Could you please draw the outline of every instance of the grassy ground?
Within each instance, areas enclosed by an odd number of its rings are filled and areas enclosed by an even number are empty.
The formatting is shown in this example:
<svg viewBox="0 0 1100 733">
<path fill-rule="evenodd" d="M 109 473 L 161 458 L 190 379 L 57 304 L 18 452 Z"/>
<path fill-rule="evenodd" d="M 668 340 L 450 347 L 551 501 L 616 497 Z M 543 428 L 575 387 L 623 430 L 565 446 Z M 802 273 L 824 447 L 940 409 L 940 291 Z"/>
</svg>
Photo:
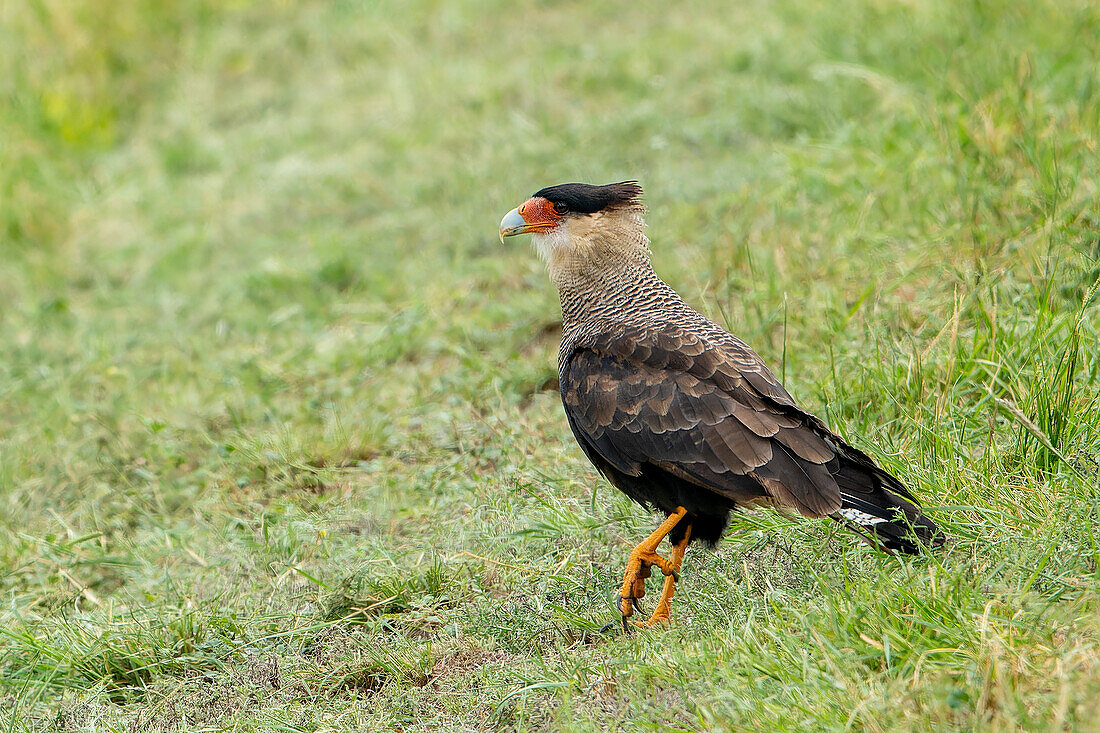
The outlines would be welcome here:
<svg viewBox="0 0 1100 733">
<path fill-rule="evenodd" d="M 15 0 L 0 11 L 0 722 L 9 730 L 992 730 L 1100 730 L 1099 348 L 1095 289 L 1100 270 L 1100 6 L 1079 0 L 891 3 L 863 0 L 768 3 L 294 3 Z M 956 540 L 938 557 L 903 561 L 880 556 L 827 523 L 746 515 L 716 551 L 689 554 L 671 629 L 622 637 L 595 633 L 608 620 L 626 552 L 654 522 L 595 476 L 569 435 L 554 388 L 557 298 L 526 243 L 497 244 L 498 218 L 543 184 L 630 178 L 646 185 L 657 268 L 684 296 L 756 346 L 804 403 L 912 485 Z"/>
</svg>

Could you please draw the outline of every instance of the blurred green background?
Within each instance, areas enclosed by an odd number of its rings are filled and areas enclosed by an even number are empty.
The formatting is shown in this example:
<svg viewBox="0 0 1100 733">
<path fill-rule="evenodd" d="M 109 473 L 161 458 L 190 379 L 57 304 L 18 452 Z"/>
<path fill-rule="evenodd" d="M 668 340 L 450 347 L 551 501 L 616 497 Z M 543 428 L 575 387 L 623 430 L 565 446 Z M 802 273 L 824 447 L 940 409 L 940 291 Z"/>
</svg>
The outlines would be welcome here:
<svg viewBox="0 0 1100 733">
<path fill-rule="evenodd" d="M 1100 718 L 1097 614 L 1098 328 L 1094 299 L 1100 268 L 1100 6 L 1088 0 L 601 3 L 10 0 L 0 8 L 0 718 L 10 730 L 524 730 L 1093 729 Z M 600 636 L 627 552 L 652 519 L 598 479 L 570 438 L 556 395 L 557 297 L 525 241 L 497 242 L 498 219 L 541 186 L 572 180 L 601 183 L 632 178 L 645 185 L 656 268 L 687 300 L 755 346 L 808 408 L 907 480 L 957 540 L 944 556 L 905 563 L 881 557 L 825 524 L 749 515 L 716 551 L 689 554 L 673 628 L 627 638 Z"/>
</svg>

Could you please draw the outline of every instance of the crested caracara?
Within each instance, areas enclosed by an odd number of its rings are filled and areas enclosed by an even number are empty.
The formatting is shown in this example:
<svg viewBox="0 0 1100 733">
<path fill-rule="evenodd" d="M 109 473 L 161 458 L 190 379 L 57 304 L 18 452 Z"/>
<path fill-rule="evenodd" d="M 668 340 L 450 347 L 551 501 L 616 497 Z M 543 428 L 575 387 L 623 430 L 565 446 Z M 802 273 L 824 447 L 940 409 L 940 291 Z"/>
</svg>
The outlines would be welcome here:
<svg viewBox="0 0 1100 733">
<path fill-rule="evenodd" d="M 634 501 L 668 516 L 658 529 L 632 551 L 627 564 L 619 602 L 624 628 L 645 591 L 645 581 L 654 565 L 665 575 L 663 592 L 650 620 L 635 625 L 644 627 L 669 620 L 671 599 L 687 545 L 696 539 L 714 545 L 725 529 L 732 510 L 764 506 L 837 520 L 880 548 L 907 553 L 944 544 L 945 534 L 923 513 L 910 490 L 861 451 L 847 444 L 820 420 L 799 407 L 762 360 L 748 345 L 691 308 L 651 267 L 640 186 L 634 181 L 599 186 L 571 183 L 544 188 L 504 216 L 500 224 L 500 238 L 529 233 L 559 292 L 563 318 L 563 336 L 559 353 L 560 391 L 569 424 L 584 453 L 605 477 Z M 667 559 L 656 552 L 665 536 L 673 545 Z"/>
</svg>

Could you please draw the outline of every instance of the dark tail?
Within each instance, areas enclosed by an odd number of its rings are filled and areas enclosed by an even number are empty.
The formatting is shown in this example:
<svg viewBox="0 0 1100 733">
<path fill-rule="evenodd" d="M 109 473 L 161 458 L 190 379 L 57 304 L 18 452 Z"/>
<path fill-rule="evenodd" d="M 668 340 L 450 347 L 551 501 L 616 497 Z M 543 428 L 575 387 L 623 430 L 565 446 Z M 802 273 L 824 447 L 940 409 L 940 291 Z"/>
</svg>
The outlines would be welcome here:
<svg viewBox="0 0 1100 733">
<path fill-rule="evenodd" d="M 937 525 L 923 513 L 915 498 L 898 479 L 874 465 L 867 456 L 857 452 L 855 460 L 841 459 L 839 470 L 834 474 L 841 491 L 842 507 L 833 517 L 875 545 L 906 554 L 915 554 L 944 545 L 948 538 Z"/>
</svg>

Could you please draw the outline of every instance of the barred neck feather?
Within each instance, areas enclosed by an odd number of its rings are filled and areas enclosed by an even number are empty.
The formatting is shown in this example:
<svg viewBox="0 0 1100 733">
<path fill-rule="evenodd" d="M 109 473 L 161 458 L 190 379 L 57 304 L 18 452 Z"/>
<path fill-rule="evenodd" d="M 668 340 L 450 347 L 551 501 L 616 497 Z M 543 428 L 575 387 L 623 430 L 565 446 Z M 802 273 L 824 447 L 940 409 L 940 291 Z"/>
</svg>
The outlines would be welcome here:
<svg viewBox="0 0 1100 733">
<path fill-rule="evenodd" d="M 672 326 L 692 328 L 713 343 L 735 342 L 742 348 L 741 342 L 696 311 L 656 274 L 650 262 L 650 254 L 641 210 L 632 209 L 604 212 L 575 219 L 549 233 L 535 235 L 533 242 L 540 256 L 547 264 L 551 279 L 559 291 L 563 320 L 563 338 L 559 357 L 564 357 L 587 336 L 607 332 L 621 332 L 628 328 L 646 331 Z"/>
<path fill-rule="evenodd" d="M 550 233 L 534 235 L 533 242 L 540 256 L 546 263 L 551 279 L 558 290 L 561 301 L 564 327 L 567 333 L 591 322 L 621 321 L 627 314 L 649 310 L 668 298 L 672 290 L 656 276 L 650 262 L 650 254 L 641 210 L 619 209 L 569 219 Z"/>
<path fill-rule="evenodd" d="M 672 318 L 684 318 L 688 311 L 695 313 L 672 288 L 659 278 L 647 260 L 642 262 L 624 263 L 598 273 L 593 277 L 574 277 L 566 281 L 557 281 L 562 310 L 564 336 L 568 338 L 593 329 L 617 326 L 636 325 L 658 326 Z"/>
</svg>

